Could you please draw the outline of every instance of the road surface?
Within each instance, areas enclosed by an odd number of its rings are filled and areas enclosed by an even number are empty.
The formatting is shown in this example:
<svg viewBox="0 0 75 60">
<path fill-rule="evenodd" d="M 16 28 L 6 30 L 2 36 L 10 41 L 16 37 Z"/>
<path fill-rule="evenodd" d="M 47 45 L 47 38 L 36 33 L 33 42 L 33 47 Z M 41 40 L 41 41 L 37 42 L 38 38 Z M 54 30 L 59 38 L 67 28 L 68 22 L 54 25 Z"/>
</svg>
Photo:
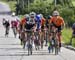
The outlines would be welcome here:
<svg viewBox="0 0 75 60">
<path fill-rule="evenodd" d="M 3 14 L 10 14 L 11 13 L 11 9 L 10 9 L 9 5 L 8 5 L 4 3 L 0 2 L 0 15 Z"/>
</svg>

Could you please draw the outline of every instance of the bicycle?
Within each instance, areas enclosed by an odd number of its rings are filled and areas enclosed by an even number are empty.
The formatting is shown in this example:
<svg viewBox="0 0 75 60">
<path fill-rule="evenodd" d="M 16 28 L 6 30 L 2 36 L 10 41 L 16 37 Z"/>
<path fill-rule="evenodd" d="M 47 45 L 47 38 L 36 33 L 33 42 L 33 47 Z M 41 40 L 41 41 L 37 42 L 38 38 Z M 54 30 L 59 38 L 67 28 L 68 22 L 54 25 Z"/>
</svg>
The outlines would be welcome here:
<svg viewBox="0 0 75 60">
<path fill-rule="evenodd" d="M 48 40 L 48 30 L 46 26 L 44 29 L 44 34 L 45 46 L 47 46 Z"/>
<path fill-rule="evenodd" d="M 25 49 L 26 41 L 25 31 L 23 29 L 20 33 L 20 35 L 21 45 L 23 45 L 23 49 Z"/>
<path fill-rule="evenodd" d="M 27 34 L 27 43 L 28 55 L 30 55 L 31 54 L 32 56 L 32 46 L 33 42 L 32 37 L 32 30 L 26 30 Z"/>
<path fill-rule="evenodd" d="M 57 37 L 57 29 L 56 28 L 52 28 L 54 29 L 49 33 L 51 34 L 50 41 L 50 45 L 51 43 L 50 47 L 52 50 L 52 54 L 55 48 L 55 55 L 58 55 L 59 49 L 59 43 Z M 50 50 L 49 51 L 50 53 Z"/>
<path fill-rule="evenodd" d="M 34 34 L 35 40 L 34 38 L 35 49 L 38 50 L 39 50 L 40 43 L 39 40 L 40 40 L 39 37 L 40 39 L 39 32 L 40 31 L 36 31 Z"/>
</svg>

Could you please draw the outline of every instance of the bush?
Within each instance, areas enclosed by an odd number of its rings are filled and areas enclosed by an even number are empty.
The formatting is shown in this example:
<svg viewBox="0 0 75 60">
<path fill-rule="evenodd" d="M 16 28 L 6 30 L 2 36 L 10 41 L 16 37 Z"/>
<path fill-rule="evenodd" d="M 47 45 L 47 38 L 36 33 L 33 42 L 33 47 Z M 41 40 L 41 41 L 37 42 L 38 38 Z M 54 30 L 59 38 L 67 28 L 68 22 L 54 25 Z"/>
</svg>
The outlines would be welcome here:
<svg viewBox="0 0 75 60">
<path fill-rule="evenodd" d="M 68 26 L 72 26 L 72 25 L 75 21 L 75 16 L 74 18 L 75 14 L 74 16 L 74 10 L 72 9 L 66 8 L 68 9 L 62 9 L 61 12 L 61 17 L 62 15 L 65 21 L 68 25 Z"/>
</svg>

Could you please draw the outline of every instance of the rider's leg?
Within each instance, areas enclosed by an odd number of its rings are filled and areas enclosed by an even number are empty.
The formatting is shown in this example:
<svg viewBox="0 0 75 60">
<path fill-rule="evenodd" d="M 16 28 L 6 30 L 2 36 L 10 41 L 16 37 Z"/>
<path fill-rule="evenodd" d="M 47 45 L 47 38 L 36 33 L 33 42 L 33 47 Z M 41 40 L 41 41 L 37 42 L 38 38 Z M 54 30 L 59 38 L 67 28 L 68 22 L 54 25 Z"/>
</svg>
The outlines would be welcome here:
<svg viewBox="0 0 75 60">
<path fill-rule="evenodd" d="M 61 41 L 62 35 L 61 37 L 61 32 L 58 32 L 58 35 L 59 47 L 61 47 Z"/>
<path fill-rule="evenodd" d="M 7 28 L 5 26 L 5 38 L 7 34 Z"/>
<path fill-rule="evenodd" d="M 41 37 L 41 49 L 43 49 L 43 45 L 44 39 L 44 32 L 42 30 Z"/>
<path fill-rule="evenodd" d="M 6 27 L 5 36 L 9 37 L 8 36 L 9 32 L 9 27 Z"/>
<path fill-rule="evenodd" d="M 57 32 L 58 37 L 59 47 L 61 47 L 61 38 L 62 40 L 61 31 L 61 26 L 57 27 L 58 31 Z"/>
</svg>

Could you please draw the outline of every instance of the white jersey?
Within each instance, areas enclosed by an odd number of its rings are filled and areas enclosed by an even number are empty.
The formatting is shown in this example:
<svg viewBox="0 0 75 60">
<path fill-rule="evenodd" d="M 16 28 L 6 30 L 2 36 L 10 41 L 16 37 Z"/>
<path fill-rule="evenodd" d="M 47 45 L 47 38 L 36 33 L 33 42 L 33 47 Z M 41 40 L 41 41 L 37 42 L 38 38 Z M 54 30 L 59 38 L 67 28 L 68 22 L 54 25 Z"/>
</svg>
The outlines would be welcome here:
<svg viewBox="0 0 75 60">
<path fill-rule="evenodd" d="M 35 19 L 28 18 L 30 19 L 27 21 L 27 24 L 35 24 Z"/>
</svg>

